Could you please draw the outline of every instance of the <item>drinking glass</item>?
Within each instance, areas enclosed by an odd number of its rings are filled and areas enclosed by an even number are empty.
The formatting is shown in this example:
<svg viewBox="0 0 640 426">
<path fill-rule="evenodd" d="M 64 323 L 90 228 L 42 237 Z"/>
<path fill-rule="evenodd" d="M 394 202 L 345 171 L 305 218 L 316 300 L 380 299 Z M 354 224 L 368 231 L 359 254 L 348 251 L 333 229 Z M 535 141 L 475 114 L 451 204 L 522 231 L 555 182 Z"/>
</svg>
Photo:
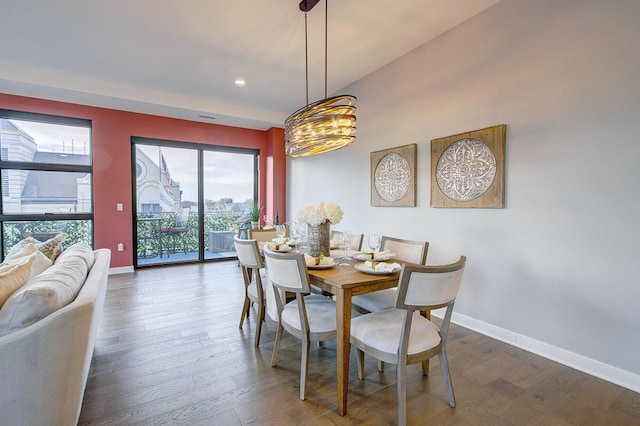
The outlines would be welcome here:
<svg viewBox="0 0 640 426">
<path fill-rule="evenodd" d="M 284 240 L 284 236 L 286 235 L 286 225 L 282 224 L 280 224 L 276 226 L 276 234 L 278 238 L 278 242 L 280 242 Z"/>
<path fill-rule="evenodd" d="M 270 229 L 272 226 L 272 221 L 271 217 L 267 215 L 263 215 L 263 219 L 264 223 L 263 228 L 266 229 Z"/>
<path fill-rule="evenodd" d="M 342 250 L 343 250 L 343 255 L 341 263 L 338 265 L 345 266 L 351 266 L 348 262 L 347 253 L 349 248 L 350 236 L 348 233 L 341 233 L 338 240 L 338 248 Z"/>
<path fill-rule="evenodd" d="M 380 245 L 380 238 L 381 240 L 380 234 L 370 234 L 368 244 L 374 254 L 376 252 Z"/>
<path fill-rule="evenodd" d="M 298 222 L 297 231 L 298 229 L 299 238 L 298 247 L 300 252 L 306 254 L 309 252 L 309 248 L 307 240 L 307 236 L 308 232 L 307 224 L 302 222 Z"/>
<path fill-rule="evenodd" d="M 295 248 L 294 252 L 299 253 L 299 249 L 298 244 L 300 240 L 300 235 L 299 226 L 300 226 L 298 222 L 294 221 L 290 223 L 289 228 L 290 236 L 289 240 L 290 244 L 291 244 L 295 245 L 296 249 Z"/>
</svg>

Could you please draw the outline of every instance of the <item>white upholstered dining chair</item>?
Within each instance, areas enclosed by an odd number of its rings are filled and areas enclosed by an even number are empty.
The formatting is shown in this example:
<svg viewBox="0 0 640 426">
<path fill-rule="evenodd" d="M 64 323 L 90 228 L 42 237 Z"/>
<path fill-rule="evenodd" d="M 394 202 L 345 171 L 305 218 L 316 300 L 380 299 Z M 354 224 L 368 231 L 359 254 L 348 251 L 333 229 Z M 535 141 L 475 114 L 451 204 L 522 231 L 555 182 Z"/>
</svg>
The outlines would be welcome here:
<svg viewBox="0 0 640 426">
<path fill-rule="evenodd" d="M 358 234 L 352 233 L 351 236 L 349 248 L 350 250 L 354 250 L 361 251 L 363 242 L 364 234 Z M 339 238 L 345 232 L 336 230 L 331 230 L 330 237 L 332 241 L 341 239 Z"/>
<path fill-rule="evenodd" d="M 335 302 L 329 298 L 315 294 L 310 294 L 310 286 L 303 253 L 279 253 L 272 251 L 265 247 L 264 252 L 266 265 L 271 283 L 272 283 L 279 315 L 278 326 L 272 357 L 272 367 L 276 367 L 283 329 L 302 341 L 300 381 L 300 399 L 304 401 L 306 394 L 306 385 L 308 373 L 310 342 L 331 340 L 336 338 L 336 313 Z M 285 304 L 279 292 L 286 292 L 295 293 L 295 299 Z"/>
<path fill-rule="evenodd" d="M 388 250 L 395 253 L 395 259 L 419 265 L 425 265 L 429 243 L 422 241 L 417 241 L 395 238 L 387 236 L 381 236 L 380 251 Z M 351 299 L 355 309 L 362 313 L 373 312 L 377 312 L 395 307 L 397 292 L 397 288 L 393 288 L 355 296 Z"/>
<path fill-rule="evenodd" d="M 467 257 L 461 256 L 457 262 L 448 265 L 428 266 L 404 266 L 400 278 L 397 301 L 394 308 L 353 318 L 351 322 L 351 344 L 357 348 L 358 377 L 364 381 L 364 353 L 370 354 L 382 362 L 397 364 L 398 425 L 405 425 L 407 421 L 406 412 L 406 375 L 407 365 L 424 361 L 438 355 L 447 390 L 450 406 L 455 408 L 455 398 L 446 353 L 446 343 L 453 307 L 460 285 Z M 439 328 L 429 320 L 420 315 L 420 311 L 436 309 L 446 307 L 444 318 Z"/>
<path fill-rule="evenodd" d="M 265 318 L 265 296 L 263 288 L 261 271 L 265 268 L 260 252 L 257 241 L 241 239 L 235 236 L 234 243 L 238 259 L 242 270 L 245 287 L 245 297 L 239 327 L 242 328 L 245 318 L 249 317 L 250 306 L 251 302 L 257 304 L 258 312 L 256 320 L 254 345 L 258 348 L 261 332 L 262 324 Z"/>
</svg>

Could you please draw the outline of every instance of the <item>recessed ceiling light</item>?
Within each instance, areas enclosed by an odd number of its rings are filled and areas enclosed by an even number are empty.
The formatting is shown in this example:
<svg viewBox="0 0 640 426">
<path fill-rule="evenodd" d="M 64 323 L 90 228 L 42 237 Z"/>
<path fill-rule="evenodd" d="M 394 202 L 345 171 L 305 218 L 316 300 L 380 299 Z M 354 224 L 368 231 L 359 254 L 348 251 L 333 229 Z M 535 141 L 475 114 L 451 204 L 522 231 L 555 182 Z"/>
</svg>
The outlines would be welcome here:
<svg viewBox="0 0 640 426">
<path fill-rule="evenodd" d="M 235 82 L 234 82 L 237 87 L 244 87 L 246 85 L 246 81 L 243 79 L 236 79 Z"/>
</svg>

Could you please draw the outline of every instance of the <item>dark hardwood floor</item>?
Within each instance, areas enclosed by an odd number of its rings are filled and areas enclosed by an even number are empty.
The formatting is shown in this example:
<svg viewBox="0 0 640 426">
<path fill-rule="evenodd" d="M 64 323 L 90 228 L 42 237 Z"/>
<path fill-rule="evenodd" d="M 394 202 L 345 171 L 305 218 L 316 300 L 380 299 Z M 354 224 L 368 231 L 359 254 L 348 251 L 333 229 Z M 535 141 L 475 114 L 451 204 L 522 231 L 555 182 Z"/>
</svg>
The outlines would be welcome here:
<svg viewBox="0 0 640 426">
<path fill-rule="evenodd" d="M 243 298 L 243 284 L 236 260 L 214 263 L 141 270 L 134 273 L 111 276 L 79 424 L 126 425 L 234 425 L 253 424 L 278 425 L 341 425 L 350 424 L 389 425 L 397 423 L 395 366 L 389 365 L 384 373 L 377 372 L 375 360 L 368 358 L 366 381 L 358 381 L 352 350 L 348 415 L 342 418 L 336 413 L 335 343 L 311 351 L 307 401 L 298 399 L 300 342 L 285 334 L 278 367 L 272 369 L 270 362 L 276 326 L 269 318 L 264 325 L 260 349 L 253 348 L 255 310 L 242 330 L 238 326 Z M 437 358 L 432 359 L 430 377 L 422 376 L 419 365 L 409 366 L 408 392 L 408 423 L 418 425 L 460 424 L 465 425 L 640 425 L 640 394 L 452 324 L 448 350 L 458 408 L 449 408 Z"/>
</svg>

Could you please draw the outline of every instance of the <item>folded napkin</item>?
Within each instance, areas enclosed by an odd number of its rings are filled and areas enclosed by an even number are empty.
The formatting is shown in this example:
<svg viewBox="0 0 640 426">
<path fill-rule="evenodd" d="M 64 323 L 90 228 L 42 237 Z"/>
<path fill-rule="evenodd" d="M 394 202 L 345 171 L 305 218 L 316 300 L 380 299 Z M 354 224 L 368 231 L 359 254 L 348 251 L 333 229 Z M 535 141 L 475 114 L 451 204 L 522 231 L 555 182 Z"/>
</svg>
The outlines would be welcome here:
<svg viewBox="0 0 640 426">
<path fill-rule="evenodd" d="M 373 260 L 377 259 L 386 260 L 391 258 L 395 256 L 395 253 L 390 251 L 391 250 L 384 250 L 384 251 L 372 253 L 373 252 L 362 252 L 362 255 L 368 258 Z"/>
<path fill-rule="evenodd" d="M 291 248 L 286 244 L 279 243 L 273 242 L 269 242 L 268 245 L 270 250 L 274 251 L 278 251 L 278 250 L 282 251 L 283 250 L 287 250 Z"/>
<path fill-rule="evenodd" d="M 306 254 L 305 255 L 305 262 L 307 266 L 326 266 L 331 265 L 334 263 L 334 259 L 331 257 L 318 258 L 310 256 Z"/>
<path fill-rule="evenodd" d="M 393 272 L 401 270 L 401 265 L 395 262 L 391 263 L 371 261 L 366 261 L 363 266 L 365 270 L 366 269 L 378 272 Z"/>
<path fill-rule="evenodd" d="M 277 244 L 283 244 L 288 242 L 288 238 L 282 237 L 284 238 L 280 238 L 276 237 L 277 238 L 273 238 L 272 241 Z"/>
</svg>

